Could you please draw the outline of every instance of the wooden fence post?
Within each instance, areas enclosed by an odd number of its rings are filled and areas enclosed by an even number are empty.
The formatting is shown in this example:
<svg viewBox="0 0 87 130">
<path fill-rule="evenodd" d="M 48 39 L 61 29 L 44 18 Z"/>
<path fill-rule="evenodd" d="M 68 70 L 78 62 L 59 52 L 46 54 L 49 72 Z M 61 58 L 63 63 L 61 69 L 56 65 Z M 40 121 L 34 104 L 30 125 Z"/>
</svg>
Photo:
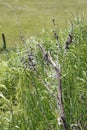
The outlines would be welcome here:
<svg viewBox="0 0 87 130">
<path fill-rule="evenodd" d="M 3 48 L 6 49 L 6 41 L 4 33 L 2 33 L 2 37 L 3 43 Z"/>
</svg>

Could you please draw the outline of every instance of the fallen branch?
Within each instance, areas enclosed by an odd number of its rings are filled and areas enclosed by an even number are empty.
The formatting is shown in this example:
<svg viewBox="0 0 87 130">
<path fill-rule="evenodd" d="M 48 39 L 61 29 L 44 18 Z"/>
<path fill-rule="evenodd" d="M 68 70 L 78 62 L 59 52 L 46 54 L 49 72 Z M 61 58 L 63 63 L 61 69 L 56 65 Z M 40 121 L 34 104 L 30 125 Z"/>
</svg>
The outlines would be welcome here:
<svg viewBox="0 0 87 130">
<path fill-rule="evenodd" d="M 67 126 L 65 116 L 64 108 L 63 104 L 62 91 L 61 78 L 61 68 L 59 64 L 58 63 L 58 67 L 56 64 L 53 60 L 52 57 L 49 52 L 46 52 L 44 48 L 39 44 L 38 45 L 38 46 L 41 50 L 43 56 L 45 60 L 51 64 L 54 69 L 55 70 L 58 82 L 57 94 L 56 101 L 57 99 L 57 103 L 59 110 L 59 116 L 58 120 L 60 120 L 62 125 L 63 125 L 64 130 L 67 130 Z M 58 125 L 60 125 L 59 122 Z"/>
</svg>

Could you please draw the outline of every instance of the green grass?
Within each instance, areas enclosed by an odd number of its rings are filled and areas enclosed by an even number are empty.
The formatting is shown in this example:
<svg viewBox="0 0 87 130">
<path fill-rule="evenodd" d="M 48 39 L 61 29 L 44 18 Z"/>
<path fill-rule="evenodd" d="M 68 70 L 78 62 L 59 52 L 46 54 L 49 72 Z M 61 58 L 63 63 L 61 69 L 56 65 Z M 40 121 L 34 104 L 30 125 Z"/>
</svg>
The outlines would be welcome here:
<svg viewBox="0 0 87 130">
<path fill-rule="evenodd" d="M 57 26 L 57 31 L 62 30 L 68 27 L 68 21 L 73 19 L 72 17 L 80 14 L 81 15 L 82 15 L 84 11 L 84 18 L 86 18 L 87 14 L 87 1 L 85 0 L 64 0 L 66 1 L 58 0 L 37 0 L 17 0 L 11 1 L 13 0 L 4 0 L 6 1 L 1 0 L 0 3 L 0 35 L 3 31 L 5 33 L 8 46 L 8 47 L 12 46 L 10 47 L 16 46 L 16 44 L 20 44 L 20 37 L 19 39 L 20 33 L 20 31 L 22 35 L 26 37 L 32 36 L 32 35 L 40 37 L 40 33 L 42 32 L 43 28 L 45 28 L 45 30 L 49 31 L 53 30 L 52 21 L 53 16 L 56 20 Z M 2 47 L 2 40 L 0 37 L 0 47 Z"/>
<path fill-rule="evenodd" d="M 4 32 L 6 37 L 7 45 L 8 46 L 5 51 L 2 47 L 2 39 L 0 39 L 0 130 L 63 130 L 62 126 L 58 126 L 57 119 L 59 115 L 57 108 L 56 101 L 52 94 L 56 95 L 57 89 L 57 83 L 56 79 L 50 78 L 55 74 L 52 67 L 45 62 L 40 51 L 36 46 L 37 42 L 41 43 L 47 51 L 51 51 L 51 54 L 56 63 L 57 61 L 57 56 L 58 50 L 56 46 L 56 42 L 50 34 L 53 29 L 52 20 L 53 16 L 56 20 L 57 27 L 56 28 L 58 32 L 62 30 L 59 34 L 60 51 L 59 55 L 59 59 L 60 65 L 63 58 L 63 51 L 69 30 L 65 28 L 69 27 L 68 21 L 70 20 L 74 22 L 73 38 L 73 42 L 70 47 L 66 55 L 64 64 L 62 66 L 62 77 L 63 94 L 63 98 L 65 113 L 68 124 L 68 130 L 71 130 L 71 126 L 77 124 L 81 130 L 87 130 L 87 109 L 86 111 L 87 105 L 87 45 L 87 25 L 85 25 L 87 18 L 86 19 L 87 11 L 87 0 L 80 1 L 82 0 L 64 0 L 62 3 L 62 0 L 17 0 L 11 1 L 13 0 L 4 0 L 6 1 L 0 0 L 0 33 Z M 36 64 L 37 72 L 35 72 L 33 67 L 29 66 L 29 56 L 31 53 L 31 49 L 33 51 L 33 60 Z M 25 46 L 21 43 L 20 34 L 24 36 L 26 41 Z M 45 86 L 45 83 L 50 84 L 51 95 Z M 80 19 L 83 14 L 84 11 L 84 21 L 83 18 L 81 23 L 78 17 L 80 14 Z M 47 31 L 41 35 L 43 28 Z M 77 17 L 77 21 L 74 20 L 73 16 Z M 30 38 L 32 35 L 37 37 Z"/>
<path fill-rule="evenodd" d="M 57 55 L 58 51 L 55 40 L 51 37 L 48 37 L 49 34 L 46 34 L 42 39 L 38 39 L 34 37 L 29 39 L 26 43 L 25 46 L 21 46 L 17 47 L 15 51 L 11 50 L 3 51 L 1 56 L 0 63 L 0 130 L 18 130 L 16 129 L 23 130 L 63 130 L 62 126 L 58 126 L 57 119 L 59 117 L 59 113 L 54 95 L 56 96 L 57 92 L 57 79 L 52 77 L 55 73 L 52 66 L 48 65 L 45 61 L 39 48 L 36 46 L 39 41 L 43 45 L 45 49 L 50 51 L 54 61 L 57 63 Z M 87 25 L 84 24 L 84 22 L 74 21 L 73 40 L 72 45 L 71 43 L 70 48 L 66 54 L 65 59 L 62 65 L 62 72 L 61 77 L 63 89 L 63 100 L 65 113 L 68 124 L 68 130 L 71 130 L 72 125 L 78 125 L 80 128 L 80 130 L 87 130 L 87 114 L 86 116 L 87 108 L 87 53 Z M 63 52 L 68 31 L 66 29 L 65 33 L 59 34 L 59 40 L 60 46 L 59 55 L 59 60 L 60 64 L 64 57 Z M 29 59 L 32 54 L 33 63 L 36 63 L 36 71 L 34 71 L 34 66 L 30 66 L 31 61 Z M 48 91 L 46 87 L 48 83 L 50 87 L 50 91 Z"/>
</svg>

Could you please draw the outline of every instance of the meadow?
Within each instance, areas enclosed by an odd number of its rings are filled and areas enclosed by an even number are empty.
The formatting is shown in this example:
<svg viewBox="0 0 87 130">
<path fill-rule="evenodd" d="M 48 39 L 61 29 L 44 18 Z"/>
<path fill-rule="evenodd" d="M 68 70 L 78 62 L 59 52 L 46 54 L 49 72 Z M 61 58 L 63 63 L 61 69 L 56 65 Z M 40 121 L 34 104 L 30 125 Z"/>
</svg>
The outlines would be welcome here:
<svg viewBox="0 0 87 130">
<path fill-rule="evenodd" d="M 87 4 L 86 0 L 80 1 L 82 0 L 53 0 L 55 1 L 49 0 L 21 0 L 4 0 L 6 1 L 0 0 L 0 33 L 4 32 L 6 38 L 7 44 L 7 48 L 3 50 L 2 37 L 0 40 L 0 130 L 87 130 L 87 67 L 87 27 L 86 20 L 87 22 L 86 13 L 87 9 L 86 8 Z M 20 39 L 23 37 L 25 39 Z"/>
<path fill-rule="evenodd" d="M 52 23 L 52 18 L 55 18 L 56 20 L 57 26 L 57 30 L 59 31 L 63 30 L 62 31 L 68 27 L 69 23 L 69 21 L 72 21 L 74 16 L 79 15 L 83 15 L 84 12 L 84 17 L 86 20 L 87 12 L 87 1 L 85 0 L 53 0 L 31 0 L 13 0 L 15 1 L 9 0 L 0 0 L 0 35 L 3 31 L 5 33 L 7 41 L 9 48 L 10 46 L 12 47 L 16 45 L 16 44 L 20 44 L 20 35 L 22 35 L 28 38 L 29 37 L 33 35 L 34 36 L 38 36 L 39 38 L 41 33 L 45 28 L 45 30 L 50 32 L 53 30 Z M 0 37 L 0 48 L 2 45 L 2 40 Z"/>
</svg>

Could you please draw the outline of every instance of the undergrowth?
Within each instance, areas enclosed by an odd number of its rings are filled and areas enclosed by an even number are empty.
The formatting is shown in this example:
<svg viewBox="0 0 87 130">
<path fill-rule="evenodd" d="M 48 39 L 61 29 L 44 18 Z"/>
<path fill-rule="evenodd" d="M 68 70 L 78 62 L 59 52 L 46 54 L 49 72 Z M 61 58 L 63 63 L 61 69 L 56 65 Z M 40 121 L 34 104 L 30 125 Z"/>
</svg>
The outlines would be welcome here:
<svg viewBox="0 0 87 130">
<path fill-rule="evenodd" d="M 33 37 L 27 40 L 24 45 L 17 47 L 16 51 L 7 51 L 2 53 L 0 65 L 0 130 L 60 130 L 64 129 L 60 126 L 58 126 L 58 120 L 57 122 L 58 117 L 57 106 L 55 101 L 55 97 L 52 95 L 56 95 L 57 87 L 57 83 L 56 79 L 55 74 L 52 68 L 44 59 L 37 45 L 39 42 L 44 46 L 46 50 L 50 52 L 53 58 L 57 62 L 57 53 L 59 56 L 59 60 L 62 66 L 62 75 L 63 97 L 64 107 L 69 130 L 74 129 L 86 130 L 87 128 L 87 91 L 87 35 L 87 25 L 83 25 L 85 24 L 80 22 L 82 21 L 77 21 L 74 26 L 73 33 L 73 41 L 64 57 L 65 41 L 68 33 L 64 34 L 64 33 L 59 34 L 60 53 L 58 50 L 55 39 L 45 36 L 41 40 Z M 51 87 L 49 92 L 47 86 Z"/>
</svg>

